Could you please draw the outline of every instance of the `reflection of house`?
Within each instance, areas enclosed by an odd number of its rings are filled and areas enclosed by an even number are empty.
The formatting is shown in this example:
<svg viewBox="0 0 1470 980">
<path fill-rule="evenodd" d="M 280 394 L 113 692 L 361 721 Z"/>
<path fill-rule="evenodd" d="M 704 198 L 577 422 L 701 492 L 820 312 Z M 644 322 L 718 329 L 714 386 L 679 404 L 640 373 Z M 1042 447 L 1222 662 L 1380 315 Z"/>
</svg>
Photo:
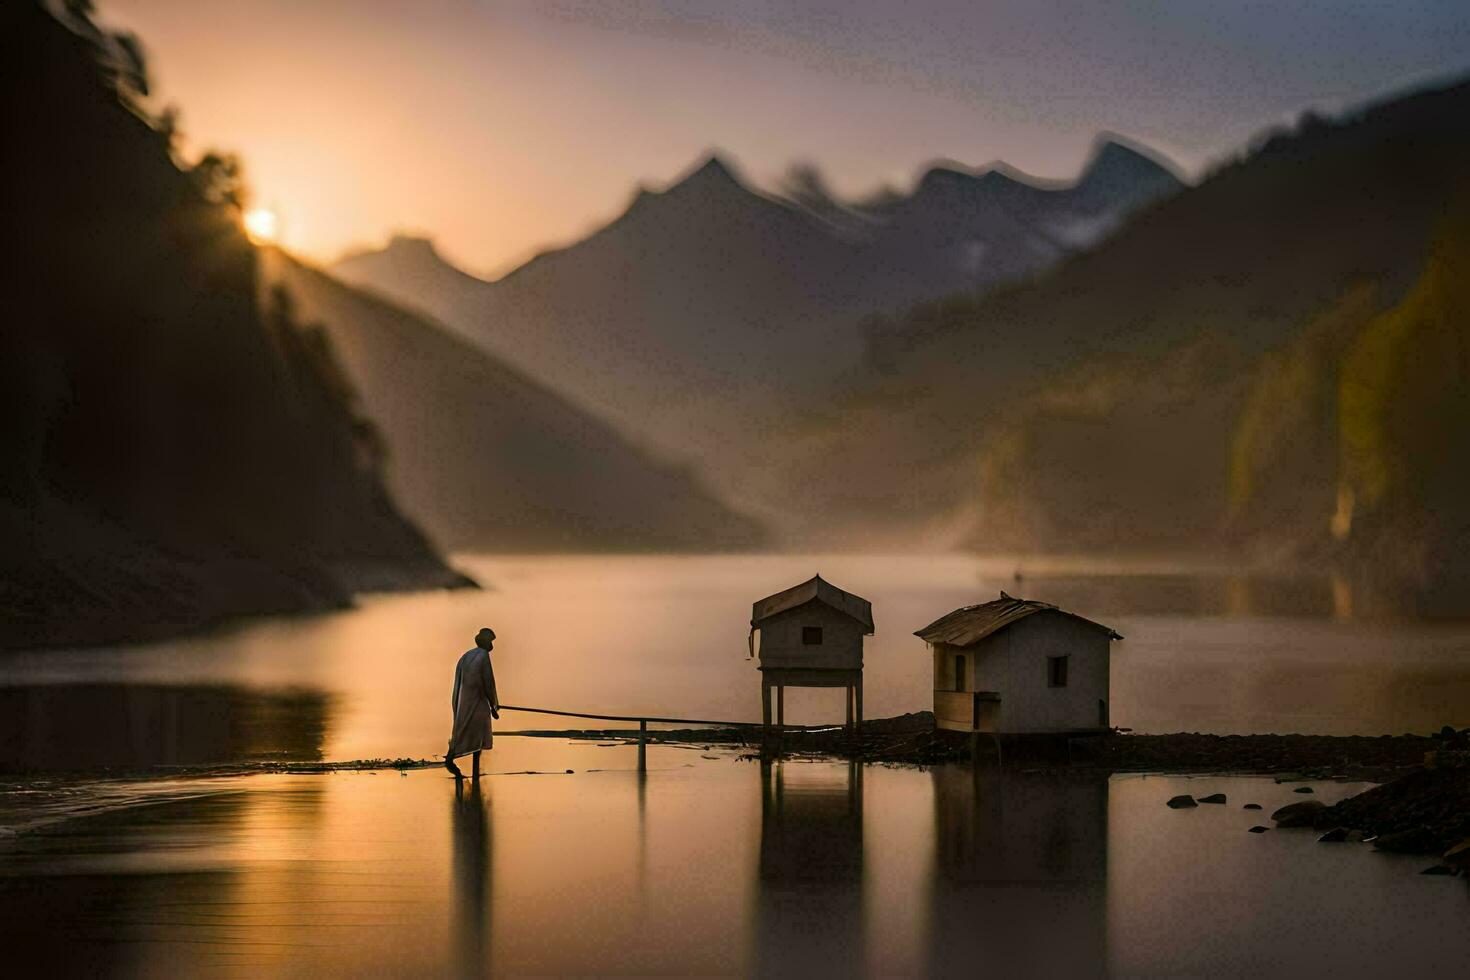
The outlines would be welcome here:
<svg viewBox="0 0 1470 980">
<path fill-rule="evenodd" d="M 1109 658 L 1111 641 L 1123 637 L 1112 629 L 1042 602 L 1014 598 L 1002 592 L 998 600 L 955 610 L 915 633 L 930 645 L 933 659 L 934 705 L 937 726 L 948 730 L 1011 733 L 1080 732 L 1109 728 Z"/>
<path fill-rule="evenodd" d="M 762 975 L 849 976 L 862 973 L 863 951 L 862 932 L 863 808 L 862 765 L 853 762 L 843 765 L 764 761 L 761 766 L 762 810 L 756 945 L 761 962 L 756 972 Z"/>
<path fill-rule="evenodd" d="M 768 725 L 772 722 L 771 691 L 776 690 L 776 723 L 784 723 L 784 687 L 845 687 L 848 725 L 862 720 L 863 637 L 875 632 L 870 603 L 815 576 L 809 581 L 754 602 L 751 621 L 752 652 L 756 630 L 760 632 L 759 656 L 762 675 L 763 722 Z"/>
<path fill-rule="evenodd" d="M 1107 776 L 1048 773 L 1032 774 L 994 769 L 942 766 L 933 769 L 936 844 L 930 915 L 931 975 L 990 973 L 997 976 L 1092 976 L 1106 973 Z"/>
</svg>

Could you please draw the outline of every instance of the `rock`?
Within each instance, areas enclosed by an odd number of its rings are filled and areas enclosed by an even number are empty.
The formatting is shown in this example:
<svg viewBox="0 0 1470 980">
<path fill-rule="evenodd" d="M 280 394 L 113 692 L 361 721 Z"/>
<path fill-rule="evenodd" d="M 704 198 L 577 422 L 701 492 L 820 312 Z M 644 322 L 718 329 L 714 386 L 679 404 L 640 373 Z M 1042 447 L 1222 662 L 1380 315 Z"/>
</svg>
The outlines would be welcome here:
<svg viewBox="0 0 1470 980">
<path fill-rule="evenodd" d="M 1300 794 L 1313 794 L 1314 790 L 1309 786 L 1303 786 L 1295 789 L 1293 792 Z"/>
<path fill-rule="evenodd" d="M 1379 835 L 1373 839 L 1374 847 L 1379 850 L 1402 853 L 1433 853 L 1439 849 L 1435 845 L 1435 834 L 1429 827 L 1417 827 L 1401 831 Z"/>
<path fill-rule="evenodd" d="M 1258 834 L 1267 832 L 1270 828 L 1258 825 L 1250 828 L 1249 833 Z"/>
<path fill-rule="evenodd" d="M 1457 874 L 1456 869 L 1442 864 L 1429 867 L 1419 873 L 1423 875 L 1449 876 L 1453 876 Z"/>
<path fill-rule="evenodd" d="M 1197 804 L 1193 797 L 1189 795 L 1178 795 L 1168 800 L 1166 804 L 1170 809 L 1194 808 Z"/>
<path fill-rule="evenodd" d="M 1470 837 L 1446 851 L 1442 858 L 1445 863 L 1462 871 L 1470 872 Z"/>
<path fill-rule="evenodd" d="M 1326 810 L 1326 806 L 1319 801 L 1312 800 L 1290 804 L 1280 808 L 1271 814 L 1271 818 L 1280 827 L 1305 827 L 1312 826 L 1319 814 Z"/>
<path fill-rule="evenodd" d="M 1248 803 L 1244 805 L 1243 809 L 1250 810 L 1262 810 L 1262 805 L 1255 803 Z"/>
<path fill-rule="evenodd" d="M 1216 793 L 1205 797 L 1199 798 L 1198 803 L 1207 804 L 1224 804 L 1228 801 L 1226 795 L 1222 793 Z"/>
<path fill-rule="evenodd" d="M 1346 828 L 1338 827 L 1327 831 L 1317 838 L 1318 842 L 1332 843 L 1333 842 L 1345 842 L 1348 837 L 1348 831 Z"/>
</svg>

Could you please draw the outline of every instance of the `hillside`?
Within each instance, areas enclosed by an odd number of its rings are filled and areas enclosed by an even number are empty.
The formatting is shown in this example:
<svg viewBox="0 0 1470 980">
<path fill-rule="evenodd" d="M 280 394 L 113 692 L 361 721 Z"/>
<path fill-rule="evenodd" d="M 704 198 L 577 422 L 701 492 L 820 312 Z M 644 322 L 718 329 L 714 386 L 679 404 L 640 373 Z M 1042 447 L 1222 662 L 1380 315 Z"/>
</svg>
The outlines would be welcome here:
<svg viewBox="0 0 1470 980">
<path fill-rule="evenodd" d="M 726 508 L 683 470 L 655 462 L 598 419 L 437 324 L 346 285 L 274 249 L 265 252 L 267 277 L 287 290 L 302 319 L 321 324 L 381 432 L 388 451 L 385 473 L 392 493 L 442 547 L 458 550 L 538 551 L 655 550 L 713 550 L 754 547 L 762 537 L 756 524 Z"/>
<path fill-rule="evenodd" d="M 1022 285 L 915 310 L 870 350 L 867 367 L 827 419 L 810 419 L 784 454 L 839 476 L 818 506 L 853 523 L 919 528 L 986 550 L 1009 548 L 1076 551 L 1241 549 L 1263 558 L 1366 560 L 1423 582 L 1464 568 L 1453 543 L 1465 540 L 1467 473 L 1461 461 L 1467 432 L 1465 331 L 1470 305 L 1463 291 L 1464 201 L 1470 198 L 1470 85 L 1461 83 L 1388 101 L 1331 121 L 1310 116 L 1293 131 L 1276 133 L 1201 183 L 1141 215 L 1098 248 Z"/>
<path fill-rule="evenodd" d="M 1078 181 L 1048 185 L 997 167 L 975 172 L 955 165 L 931 170 L 911 195 L 873 206 L 827 201 L 821 210 L 755 191 L 715 155 L 663 191 L 640 191 L 623 215 L 577 244 L 541 255 L 496 282 L 479 282 L 440 262 L 427 242 L 399 237 L 385 251 L 360 253 L 333 266 L 334 274 L 436 317 L 493 353 L 609 420 L 641 443 L 695 461 L 725 494 L 778 516 L 784 505 L 758 491 L 768 445 L 793 412 L 823 402 L 863 350 L 863 320 L 913 303 L 1042 269 L 1110 231 L 1125 214 L 1180 186 L 1168 168 L 1116 142 L 1104 142 Z"/>
<path fill-rule="evenodd" d="M 182 172 L 170 157 L 168 141 L 134 109 L 110 39 L 85 20 L 66 28 L 33 2 L 0 7 L 0 34 L 8 78 L 0 96 L 7 133 L 3 161 L 6 328 L 0 343 L 0 393 L 4 438 L 0 466 L 0 647 L 106 643 L 187 631 L 232 615 L 342 607 L 359 590 L 439 587 L 463 583 L 396 509 L 380 482 L 375 441 L 329 351 L 283 309 L 257 300 L 257 255 L 239 230 L 237 210 L 209 196 L 216 187 L 202 171 Z"/>
</svg>

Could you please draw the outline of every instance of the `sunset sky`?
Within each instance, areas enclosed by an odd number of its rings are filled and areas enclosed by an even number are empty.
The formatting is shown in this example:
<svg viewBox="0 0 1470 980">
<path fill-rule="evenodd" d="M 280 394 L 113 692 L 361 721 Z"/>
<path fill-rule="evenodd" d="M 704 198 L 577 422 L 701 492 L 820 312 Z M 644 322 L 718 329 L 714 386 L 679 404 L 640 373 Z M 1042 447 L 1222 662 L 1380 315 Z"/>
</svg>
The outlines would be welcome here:
<svg viewBox="0 0 1470 980">
<path fill-rule="evenodd" d="M 403 229 L 429 233 L 452 260 L 479 274 L 500 274 L 542 248 L 575 239 L 620 212 L 639 183 L 660 186 L 717 146 L 753 181 L 771 185 L 793 160 L 815 161 L 841 192 L 864 192 L 886 182 L 907 187 L 928 159 L 946 156 L 975 165 L 999 158 L 1040 176 L 1071 176 L 1098 130 L 1121 131 L 1169 154 L 1193 174 L 1252 134 L 1310 104 L 1330 109 L 1401 86 L 1470 69 L 1470 5 L 1461 0 L 1290 2 L 960 2 L 748 2 L 496 3 L 480 0 L 98 0 L 99 13 L 109 25 L 136 30 L 149 50 L 157 101 L 178 104 L 188 152 L 215 146 L 242 154 L 257 205 L 277 213 L 283 243 L 320 261 Z"/>
</svg>

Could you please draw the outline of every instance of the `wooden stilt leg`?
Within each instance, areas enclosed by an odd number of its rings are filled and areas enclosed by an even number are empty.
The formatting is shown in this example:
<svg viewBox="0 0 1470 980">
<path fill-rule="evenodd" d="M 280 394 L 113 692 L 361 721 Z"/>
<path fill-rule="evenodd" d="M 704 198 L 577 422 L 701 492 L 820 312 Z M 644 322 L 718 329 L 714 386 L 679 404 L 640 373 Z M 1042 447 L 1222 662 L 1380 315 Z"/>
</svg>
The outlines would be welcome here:
<svg viewBox="0 0 1470 980">
<path fill-rule="evenodd" d="M 863 682 L 861 673 L 860 672 L 856 682 L 855 691 L 855 699 L 856 703 L 855 708 L 857 726 L 860 729 L 863 722 Z"/>
<path fill-rule="evenodd" d="M 851 733 L 854 720 L 853 686 L 850 684 L 845 687 L 846 713 L 846 726 Z"/>
<path fill-rule="evenodd" d="M 776 722 L 778 726 L 784 726 L 784 693 L 785 685 L 779 685 L 776 689 Z"/>
</svg>

